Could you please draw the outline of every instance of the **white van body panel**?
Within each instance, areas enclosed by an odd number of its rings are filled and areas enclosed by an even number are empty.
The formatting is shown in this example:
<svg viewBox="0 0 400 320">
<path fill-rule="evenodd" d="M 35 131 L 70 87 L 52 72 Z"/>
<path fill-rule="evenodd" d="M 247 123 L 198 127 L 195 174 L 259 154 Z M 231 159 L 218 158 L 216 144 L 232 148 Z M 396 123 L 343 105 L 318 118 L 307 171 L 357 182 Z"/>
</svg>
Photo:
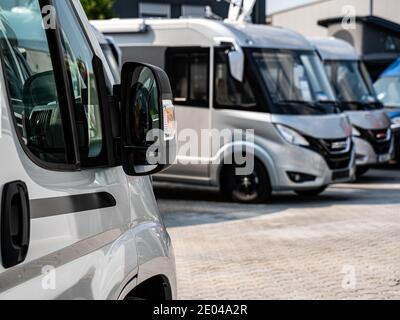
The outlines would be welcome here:
<svg viewBox="0 0 400 320">
<path fill-rule="evenodd" d="M 0 147 L 2 154 L 0 169 L 0 194 L 5 183 L 17 180 L 25 182 L 28 188 L 31 207 L 31 230 L 29 251 L 24 263 L 5 270 L 0 263 L 0 299 L 118 299 L 129 293 L 124 288 L 128 285 L 132 289 L 149 278 L 163 275 L 169 282 L 172 298 L 176 297 L 175 263 L 171 241 L 160 216 L 149 177 L 127 177 L 123 171 L 122 167 L 93 169 L 76 172 L 67 172 L 51 171 L 40 167 L 32 161 L 22 147 L 17 135 L 5 86 L 3 70 L 0 65 L 0 92 L 1 126 Z M 53 213 L 45 206 L 47 200 L 106 192 L 115 199 L 115 205 L 99 209 L 74 212 L 72 202 L 69 208 L 71 212 Z M 72 1 L 96 55 L 102 59 L 109 79 L 113 79 L 100 47 L 78 0 Z"/>
</svg>

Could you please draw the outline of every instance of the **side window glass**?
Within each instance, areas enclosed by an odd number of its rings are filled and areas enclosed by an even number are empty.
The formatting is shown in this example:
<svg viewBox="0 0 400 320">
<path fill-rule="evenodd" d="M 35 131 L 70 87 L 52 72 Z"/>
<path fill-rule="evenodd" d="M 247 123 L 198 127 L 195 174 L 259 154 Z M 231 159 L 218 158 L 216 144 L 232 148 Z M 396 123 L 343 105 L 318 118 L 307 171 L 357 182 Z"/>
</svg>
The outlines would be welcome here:
<svg viewBox="0 0 400 320">
<path fill-rule="evenodd" d="M 50 163 L 63 164 L 67 163 L 66 149 L 59 102 L 49 47 L 45 31 L 42 25 L 42 17 L 39 2 L 30 0 L 22 0 L 9 2 L 0 5 L 0 44 L 2 55 L 4 77 L 8 86 L 12 110 L 16 119 L 18 131 L 27 148 L 39 159 Z"/>
<path fill-rule="evenodd" d="M 172 89 L 175 103 L 179 104 L 183 104 L 189 102 L 189 97 L 188 93 L 189 89 L 189 58 L 187 54 L 176 54 L 169 57 L 167 57 L 167 62 L 170 61 L 168 71 L 167 71 L 170 76 Z"/>
<path fill-rule="evenodd" d="M 207 106 L 208 100 L 208 96 L 209 78 L 208 76 L 209 72 L 209 68 L 208 53 L 192 53 L 189 58 L 190 62 L 190 100 L 193 104 L 197 104 L 200 106 Z"/>
<path fill-rule="evenodd" d="M 209 49 L 198 48 L 200 49 L 189 48 L 179 49 L 171 48 L 167 50 L 166 57 L 167 65 L 166 70 L 170 78 L 175 104 L 191 106 L 208 107 L 209 95 Z"/>
<path fill-rule="evenodd" d="M 79 25 L 79 23 L 68 1 L 55 1 L 58 16 L 61 27 L 61 34 L 64 53 L 64 58 L 69 75 L 75 103 L 75 110 L 81 156 L 83 162 L 92 160 L 99 157 L 102 153 L 103 149 L 103 132 L 99 96 L 93 64 L 94 55 L 86 37 Z"/>
<path fill-rule="evenodd" d="M 249 82 L 249 78 L 246 69 L 243 81 L 242 83 L 233 78 L 230 73 L 230 68 L 228 58 L 229 51 L 226 49 L 216 49 L 215 60 L 215 107 L 218 108 L 241 109 L 253 109 L 257 108 L 257 103 L 251 86 Z"/>
</svg>

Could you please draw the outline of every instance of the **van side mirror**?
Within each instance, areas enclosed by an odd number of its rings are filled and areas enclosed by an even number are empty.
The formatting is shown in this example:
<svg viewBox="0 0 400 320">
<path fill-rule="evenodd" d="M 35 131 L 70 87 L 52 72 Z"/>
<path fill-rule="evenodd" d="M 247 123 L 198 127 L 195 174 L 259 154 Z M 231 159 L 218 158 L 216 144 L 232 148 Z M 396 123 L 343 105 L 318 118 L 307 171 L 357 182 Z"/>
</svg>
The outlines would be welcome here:
<svg viewBox="0 0 400 320">
<path fill-rule="evenodd" d="M 161 68 L 145 64 L 129 62 L 124 64 L 121 75 L 121 152 L 123 169 L 127 175 L 136 176 L 150 175 L 163 171 L 173 164 L 176 158 L 176 134 L 175 111 L 172 101 L 172 91 L 167 74 Z"/>
<path fill-rule="evenodd" d="M 227 37 L 216 37 L 215 40 L 219 45 L 229 48 L 227 55 L 229 63 L 230 73 L 233 78 L 240 82 L 243 82 L 244 74 L 245 55 L 242 48 L 240 46 L 233 38 Z"/>
</svg>

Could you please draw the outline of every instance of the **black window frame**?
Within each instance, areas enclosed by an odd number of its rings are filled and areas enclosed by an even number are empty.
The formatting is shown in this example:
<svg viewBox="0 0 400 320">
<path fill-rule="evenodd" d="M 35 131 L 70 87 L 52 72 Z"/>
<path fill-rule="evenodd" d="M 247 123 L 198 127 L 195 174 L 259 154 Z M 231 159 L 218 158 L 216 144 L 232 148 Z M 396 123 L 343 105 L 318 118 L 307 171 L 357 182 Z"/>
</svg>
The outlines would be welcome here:
<svg viewBox="0 0 400 320">
<path fill-rule="evenodd" d="M 55 163 L 46 161 L 41 159 L 34 154 L 25 143 L 19 129 L 12 105 L 9 84 L 3 71 L 3 80 L 5 84 L 11 120 L 17 137 L 23 150 L 31 161 L 41 168 L 52 171 L 71 172 L 100 167 L 108 167 L 118 165 L 116 161 L 117 156 L 114 152 L 113 143 L 113 139 L 111 133 L 111 121 L 108 96 L 109 90 L 107 84 L 102 61 L 96 54 L 75 7 L 68 0 L 67 2 L 71 13 L 77 21 L 82 29 L 88 45 L 93 55 L 93 59 L 92 63 L 99 99 L 99 103 L 103 133 L 103 142 L 101 155 L 93 159 L 93 161 L 82 161 L 79 145 L 79 137 L 76 124 L 75 108 L 75 104 L 71 82 L 64 59 L 64 55 L 61 32 L 62 28 L 56 10 L 56 29 L 48 28 L 45 30 L 49 52 L 52 63 L 52 69 L 54 76 L 61 116 L 65 147 L 66 159 L 66 163 Z M 46 6 L 51 6 L 55 7 L 54 0 L 37 0 L 42 11 L 42 17 L 46 17 L 42 9 Z M 0 54 L 2 70 L 5 71 L 4 56 L 0 47 Z"/>
<path fill-rule="evenodd" d="M 81 161 L 81 168 L 86 169 L 99 168 L 103 168 L 120 165 L 117 161 L 118 156 L 114 147 L 114 139 L 112 133 L 112 120 L 110 98 L 113 94 L 112 90 L 113 90 L 110 80 L 106 76 L 103 63 L 100 57 L 97 56 L 92 43 L 85 29 L 86 29 L 76 10 L 75 6 L 72 5 L 70 1 L 66 1 L 72 14 L 83 32 L 84 37 L 93 57 L 92 64 L 97 90 L 103 135 L 102 138 L 102 150 L 99 156 Z M 71 87 L 71 94 L 73 97 L 73 92 Z"/>
<path fill-rule="evenodd" d="M 174 105 L 180 106 L 184 106 L 202 108 L 210 108 L 210 75 L 211 53 L 211 47 L 167 47 L 165 54 L 165 69 L 168 75 L 171 80 L 171 85 L 174 83 L 171 71 L 174 67 L 171 57 L 178 54 L 186 54 L 189 56 L 193 54 L 200 53 L 207 53 L 207 87 L 206 85 L 207 101 L 205 102 L 201 102 L 197 100 L 180 101 L 176 101 L 174 96 Z M 188 69 L 188 88 L 187 97 L 190 98 L 191 82 L 190 63 L 187 63 Z"/>
</svg>

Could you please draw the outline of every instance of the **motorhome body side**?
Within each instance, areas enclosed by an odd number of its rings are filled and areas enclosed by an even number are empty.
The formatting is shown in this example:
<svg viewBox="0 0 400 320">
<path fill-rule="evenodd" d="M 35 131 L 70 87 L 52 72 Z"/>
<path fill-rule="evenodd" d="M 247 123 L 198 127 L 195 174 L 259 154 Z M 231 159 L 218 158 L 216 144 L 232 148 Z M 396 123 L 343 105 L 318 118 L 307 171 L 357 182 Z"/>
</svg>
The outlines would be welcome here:
<svg viewBox="0 0 400 320">
<path fill-rule="evenodd" d="M 261 75 L 253 61 L 248 63 L 249 57 L 257 50 L 261 50 L 257 55 L 262 56 L 264 50 L 293 59 L 291 54 L 303 53 L 312 56 L 315 52 L 307 40 L 293 32 L 283 29 L 247 24 L 231 24 L 218 21 L 199 19 L 157 20 L 122 20 L 115 19 L 106 21 L 92 21 L 94 25 L 104 33 L 113 36 L 123 51 L 123 60 L 127 61 L 132 59 L 152 63 L 166 69 L 173 83 L 175 77 L 171 73 L 193 56 L 193 72 L 188 77 L 201 88 L 192 88 L 198 93 L 203 90 L 201 99 L 183 102 L 179 97 L 175 97 L 177 112 L 178 131 L 182 133 L 186 129 L 193 129 L 199 135 L 202 130 L 217 129 L 252 129 L 256 132 L 253 147 L 256 157 L 266 169 L 270 186 L 273 191 L 291 190 L 298 191 L 318 190 L 334 182 L 347 181 L 353 176 L 354 155 L 351 146 L 341 155 L 342 163 L 337 166 L 331 152 L 326 152 L 325 156 L 311 148 L 288 143 L 277 130 L 276 125 L 288 127 L 311 139 L 318 144 L 345 143 L 349 136 L 349 125 L 347 116 L 333 112 L 326 114 L 317 112 L 301 106 L 294 113 L 274 111 Z M 155 179 L 221 186 L 221 176 L 224 166 L 211 164 L 230 146 L 224 145 L 207 160 L 201 156 L 191 157 L 186 154 L 178 154 L 178 159 L 194 160 L 195 165 L 175 165 Z M 258 100 L 258 109 L 232 106 L 226 107 L 216 105 L 216 100 L 223 100 L 221 96 L 224 88 L 229 91 L 234 86 L 245 86 L 248 80 Z M 218 75 L 226 75 L 226 68 L 217 64 L 216 60 L 220 50 L 229 47 L 228 70 L 233 79 L 228 86 L 217 88 Z M 250 68 L 254 75 L 249 75 L 250 81 L 244 74 L 242 84 L 237 84 L 241 77 L 236 74 Z M 302 181 L 295 181 L 296 173 Z M 190 79 L 185 82 L 185 86 L 190 86 Z M 188 141 L 179 141 L 180 147 Z M 238 94 L 243 96 L 243 91 L 238 90 Z M 229 56 L 235 53 L 234 59 Z M 308 59 L 302 56 L 298 59 Z M 305 61 L 299 61 L 300 65 Z"/>
<path fill-rule="evenodd" d="M 356 165 L 364 170 L 373 165 L 387 162 L 391 159 L 394 149 L 390 120 L 383 109 L 379 105 L 370 80 L 355 49 L 349 44 L 341 40 L 331 38 L 329 39 L 310 39 L 324 61 L 325 66 L 329 76 L 336 90 L 337 95 L 352 123 L 353 127 L 353 138 L 356 148 L 357 160 Z"/>
<path fill-rule="evenodd" d="M 104 65 L 107 80 L 111 85 L 114 81 L 103 54 L 79 1 L 47 1 L 57 9 L 57 29 L 49 29 L 47 36 L 42 25 L 42 7 L 46 1 L 19 1 L 17 6 L 25 10 L 13 10 L 14 4 L 2 5 L 1 25 L 0 108 L 1 113 L 0 146 L 2 155 L 0 169 L 0 189 L 3 195 L 1 234 L 0 299 L 123 299 L 127 297 L 147 299 L 169 299 L 177 297 L 174 255 L 170 239 L 159 213 L 149 177 L 132 177 L 125 174 L 121 166 L 107 165 L 103 160 L 102 143 L 111 133 L 105 117 L 101 116 L 96 107 L 102 94 L 108 91 L 103 75 Z M 72 99 L 69 95 L 71 91 L 78 95 L 75 100 L 78 113 L 81 96 L 87 95 L 84 117 L 75 122 L 77 126 L 88 120 L 89 134 L 78 131 L 91 142 L 85 147 L 81 139 L 78 146 L 79 153 L 88 152 L 77 171 L 62 154 L 69 155 L 69 147 L 77 143 L 75 137 L 67 137 L 70 126 L 63 120 L 73 114 L 62 114 L 63 128 L 59 124 L 58 101 Z M 8 221 L 7 212 L 21 211 L 26 220 L 20 216 Z M 65 44 L 68 60 L 64 61 L 56 52 L 62 52 L 61 43 Z M 9 239 L 5 233 L 9 224 L 16 237 Z M 63 145 L 61 135 L 71 139 L 71 145 Z M 35 77 L 42 80 L 36 83 L 40 90 L 27 86 L 35 82 Z M 20 80 L 25 91 L 20 99 Z M 69 68 L 71 78 L 63 77 L 67 74 L 65 67 Z M 21 201 L 21 207 L 7 205 Z M 72 86 L 72 91 L 63 89 L 68 84 Z M 10 248 L 5 245 L 10 241 L 15 245 Z M 16 257 L 10 249 L 19 250 Z M 16 231 L 25 233 L 20 238 Z M 63 101 L 63 107 L 72 105 Z M 44 120 L 48 125 L 39 127 Z M 58 37 L 65 36 L 63 43 Z M 24 38 L 28 35 L 36 39 Z M 16 225 L 24 226 L 20 230 Z"/>
</svg>

